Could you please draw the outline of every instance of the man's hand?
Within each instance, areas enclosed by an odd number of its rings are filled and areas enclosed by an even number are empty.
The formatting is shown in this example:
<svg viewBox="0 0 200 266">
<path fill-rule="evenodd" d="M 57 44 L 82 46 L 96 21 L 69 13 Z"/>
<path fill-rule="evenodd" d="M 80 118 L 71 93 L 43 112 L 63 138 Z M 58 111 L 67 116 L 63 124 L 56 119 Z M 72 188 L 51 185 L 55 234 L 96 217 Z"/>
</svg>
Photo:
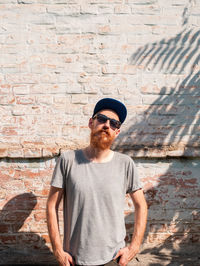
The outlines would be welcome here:
<svg viewBox="0 0 200 266">
<path fill-rule="evenodd" d="M 131 261 L 134 258 L 139 251 L 139 247 L 132 247 L 129 246 L 125 247 L 119 250 L 117 254 L 114 259 L 118 259 L 116 258 L 120 257 L 120 259 L 118 263 L 122 266 L 126 266 L 130 260 Z"/>
<path fill-rule="evenodd" d="M 117 254 L 114 259 L 120 257 L 119 262 L 120 266 L 126 266 L 130 260 L 132 260 L 136 255 L 139 251 L 140 246 L 142 242 L 143 237 L 146 225 L 147 217 L 147 206 L 143 191 L 141 189 L 134 192 L 130 193 L 131 198 L 133 202 L 135 208 L 134 223 L 134 229 L 132 239 L 130 245 L 119 250 Z"/>
<path fill-rule="evenodd" d="M 54 254 L 56 258 L 59 263 L 59 266 L 70 266 L 70 263 L 73 266 L 76 264 L 74 263 L 73 259 L 70 254 L 62 250 L 58 250 L 60 251 L 55 251 Z"/>
</svg>

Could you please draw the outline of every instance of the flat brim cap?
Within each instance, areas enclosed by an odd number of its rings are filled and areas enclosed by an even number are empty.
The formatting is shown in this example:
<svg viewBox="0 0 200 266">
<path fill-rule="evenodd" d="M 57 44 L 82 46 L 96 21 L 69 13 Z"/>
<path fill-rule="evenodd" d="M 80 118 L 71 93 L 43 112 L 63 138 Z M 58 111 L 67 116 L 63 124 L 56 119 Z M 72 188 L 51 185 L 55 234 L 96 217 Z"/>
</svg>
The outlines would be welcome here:
<svg viewBox="0 0 200 266">
<path fill-rule="evenodd" d="M 121 102 L 115 99 L 111 98 L 104 98 L 97 102 L 97 104 L 95 106 L 93 114 L 93 116 L 100 111 L 104 109 L 108 109 L 112 110 L 117 113 L 118 116 L 121 123 L 123 123 L 125 121 L 127 114 L 127 110 L 124 104 Z"/>
</svg>

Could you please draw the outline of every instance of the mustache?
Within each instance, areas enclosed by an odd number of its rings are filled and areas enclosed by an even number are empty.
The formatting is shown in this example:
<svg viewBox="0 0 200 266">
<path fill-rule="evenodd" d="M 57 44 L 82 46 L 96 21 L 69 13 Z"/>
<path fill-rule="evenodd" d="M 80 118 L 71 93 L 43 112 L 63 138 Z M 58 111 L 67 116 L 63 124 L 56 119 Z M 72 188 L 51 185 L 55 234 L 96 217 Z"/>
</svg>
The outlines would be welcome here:
<svg viewBox="0 0 200 266">
<path fill-rule="evenodd" d="M 100 129 L 102 130 L 98 130 L 98 131 L 94 133 L 95 135 L 102 134 L 103 133 L 108 135 L 109 137 L 110 135 L 110 134 L 108 130 L 106 129 Z"/>
</svg>

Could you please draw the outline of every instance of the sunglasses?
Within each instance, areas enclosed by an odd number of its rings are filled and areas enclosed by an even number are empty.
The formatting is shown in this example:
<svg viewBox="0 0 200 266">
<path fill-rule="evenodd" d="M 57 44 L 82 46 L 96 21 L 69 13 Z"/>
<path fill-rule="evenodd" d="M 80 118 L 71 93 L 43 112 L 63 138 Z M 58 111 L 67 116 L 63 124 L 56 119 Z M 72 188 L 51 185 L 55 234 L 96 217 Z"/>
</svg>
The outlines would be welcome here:
<svg viewBox="0 0 200 266">
<path fill-rule="evenodd" d="M 105 115 L 101 114 L 97 114 L 94 116 L 93 117 L 94 120 L 96 118 L 99 123 L 106 123 L 108 119 L 110 122 L 110 127 L 112 127 L 114 129 L 119 129 L 121 125 L 121 122 L 117 120 L 110 118 Z"/>
</svg>

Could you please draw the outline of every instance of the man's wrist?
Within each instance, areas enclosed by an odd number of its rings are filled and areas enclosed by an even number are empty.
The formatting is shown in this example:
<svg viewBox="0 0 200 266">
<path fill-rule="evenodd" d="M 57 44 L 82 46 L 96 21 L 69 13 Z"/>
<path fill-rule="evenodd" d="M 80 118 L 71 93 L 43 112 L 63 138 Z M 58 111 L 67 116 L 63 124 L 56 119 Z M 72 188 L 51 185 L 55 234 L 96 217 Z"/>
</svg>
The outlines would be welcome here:
<svg viewBox="0 0 200 266">
<path fill-rule="evenodd" d="M 130 253 L 134 253 L 137 254 L 139 252 L 140 248 L 140 244 L 136 243 L 131 243 L 128 247 L 128 248 L 130 252 Z"/>
<path fill-rule="evenodd" d="M 63 251 L 63 248 L 62 247 L 58 247 L 54 249 L 53 252 L 55 256 L 59 256 Z"/>
</svg>

